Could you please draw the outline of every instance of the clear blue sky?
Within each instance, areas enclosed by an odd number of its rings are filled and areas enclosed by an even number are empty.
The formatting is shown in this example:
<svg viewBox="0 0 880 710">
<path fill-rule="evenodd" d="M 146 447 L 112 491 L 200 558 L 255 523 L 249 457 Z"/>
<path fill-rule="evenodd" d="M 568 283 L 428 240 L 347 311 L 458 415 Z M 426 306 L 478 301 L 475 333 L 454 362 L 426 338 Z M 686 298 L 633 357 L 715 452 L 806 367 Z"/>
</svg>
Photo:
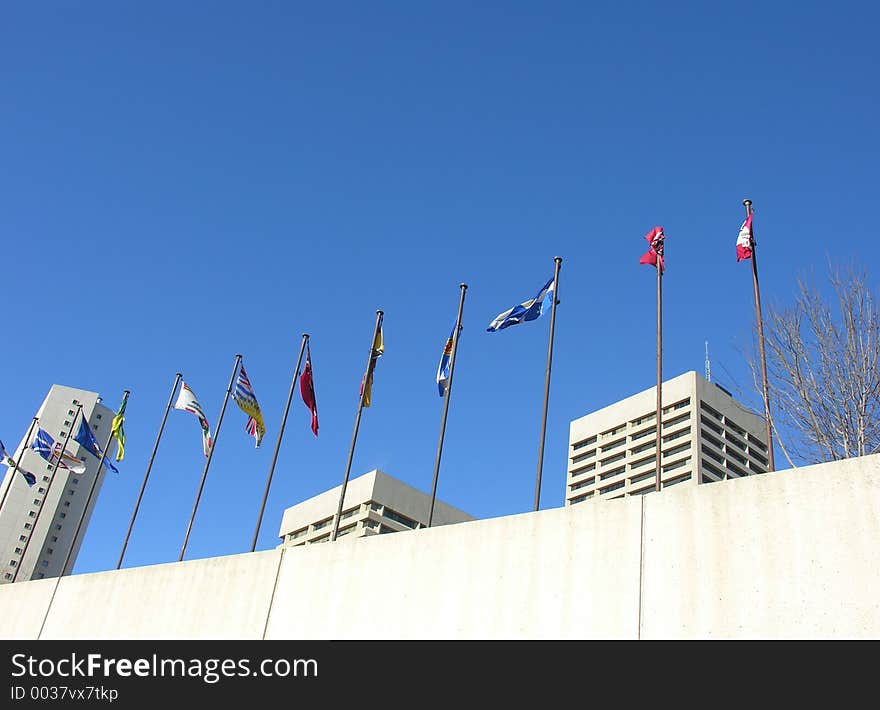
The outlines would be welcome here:
<svg viewBox="0 0 880 710">
<path fill-rule="evenodd" d="M 14 447 L 53 382 L 98 391 L 112 409 L 129 388 L 126 459 L 106 480 L 75 571 L 87 572 L 114 568 L 176 373 L 180 371 L 216 424 L 235 354 L 241 352 L 269 428 L 260 450 L 244 432 L 245 415 L 229 401 L 187 551 L 187 559 L 248 552 L 301 336 L 309 332 L 321 427 L 316 440 L 298 394 L 292 405 L 257 549 L 274 548 L 283 509 L 342 482 L 376 309 L 385 310 L 385 354 L 377 366 L 372 407 L 364 411 L 351 476 L 377 468 L 430 492 L 442 406 L 433 376 L 456 312 L 460 281 L 469 284 L 437 497 L 482 518 L 527 512 L 533 504 L 550 317 L 491 334 L 484 329 L 497 313 L 534 294 L 553 273 L 553 256 L 563 256 L 543 475 L 542 508 L 563 505 L 569 421 L 655 384 L 655 271 L 638 263 L 653 225 L 666 228 L 667 269 L 664 281 L 664 377 L 702 369 L 708 339 L 714 380 L 731 390 L 749 387 L 743 358 L 755 328 L 750 264 L 734 260 L 745 197 L 753 199 L 764 304 L 789 300 L 796 276 L 814 267 L 821 276 L 827 256 L 866 261 L 876 252 L 878 70 L 877 9 L 873 3 L 348 2 L 10 3 L 4 11 L 0 57 L 5 368 L 0 438 Z M 125 566 L 177 561 L 204 462 L 197 423 L 190 414 L 171 410 L 126 556 Z"/>
</svg>

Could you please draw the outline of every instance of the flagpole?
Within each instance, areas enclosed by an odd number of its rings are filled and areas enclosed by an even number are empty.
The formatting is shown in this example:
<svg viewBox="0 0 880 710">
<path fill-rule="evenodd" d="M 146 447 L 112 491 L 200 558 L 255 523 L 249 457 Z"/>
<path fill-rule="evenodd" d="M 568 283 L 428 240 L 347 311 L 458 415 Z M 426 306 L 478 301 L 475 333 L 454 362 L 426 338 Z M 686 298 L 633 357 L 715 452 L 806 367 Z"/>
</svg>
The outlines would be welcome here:
<svg viewBox="0 0 880 710">
<path fill-rule="evenodd" d="M 383 311 L 377 310 L 376 323 L 371 341 L 369 358 L 367 363 L 359 400 L 353 434 L 350 447 L 344 476 L 332 531 L 329 540 L 335 541 L 337 534 L 343 506 L 345 493 L 350 472 L 357 435 L 366 393 L 369 382 L 369 377 L 374 364 L 374 345 L 382 323 Z"/>
<path fill-rule="evenodd" d="M 548 355 L 547 359 L 541 433 L 539 445 L 536 486 L 535 493 L 535 512 L 539 509 L 545 438 L 551 371 L 555 323 L 556 307 L 558 302 L 558 281 L 562 258 L 554 256 L 555 266 L 553 292 L 549 333 Z"/>
<path fill-rule="evenodd" d="M 19 470 L 24 451 L 28 446 L 32 432 L 38 421 L 38 417 L 34 417 L 24 441 L 24 444 L 19 452 L 18 457 L 13 474 L 20 473 Z M 0 500 L 0 511 L 2 508 L 15 480 L 14 474 L 10 479 L 9 483 L 3 494 L 2 500 Z"/>
<path fill-rule="evenodd" d="M 263 516 L 278 455 L 286 422 L 302 360 L 305 348 L 309 340 L 309 335 L 303 332 L 301 346 L 291 383 L 274 451 L 269 470 L 259 514 L 252 541 L 251 552 L 255 550 Z"/>
<path fill-rule="evenodd" d="M 661 491 L 662 457 L 662 327 L 662 289 L 663 255 L 659 254 L 657 261 L 657 344 L 656 365 L 657 369 L 656 380 L 656 407 L 655 464 L 656 468 L 655 491 Z"/>
<path fill-rule="evenodd" d="M 457 349 L 461 327 L 462 317 L 467 284 L 460 283 L 460 298 L 450 357 L 449 370 L 449 376 L 444 397 L 439 439 L 433 475 L 431 499 L 427 527 L 432 527 L 433 514 L 435 505 L 437 485 L 448 410 L 450 400 Z"/>
<path fill-rule="evenodd" d="M 111 430 L 106 443 L 99 460 L 98 467 L 90 488 L 83 511 L 74 534 L 73 540 L 61 569 L 61 576 L 64 575 L 79 534 L 97 484 L 111 442 L 113 438 L 112 425 Z M 123 394 L 123 401 L 119 408 L 123 408 L 131 391 L 126 389 Z"/>
<path fill-rule="evenodd" d="M 77 411 L 74 416 L 68 432 L 52 473 L 52 475 L 47 485 L 42 504 L 34 520 L 31 530 L 20 557 L 20 563 L 17 567 L 12 579 L 10 583 L 14 583 L 21 568 L 25 561 L 28 548 L 31 541 L 36 531 L 38 522 L 45 507 L 45 502 L 48 498 L 51 487 L 55 480 L 59 465 L 63 462 L 63 458 L 74 427 L 77 422 L 77 418 L 82 412 L 82 404 L 77 404 Z"/>
<path fill-rule="evenodd" d="M 179 383 L 183 375 L 178 372 L 175 377 L 175 379 L 168 402 L 160 426 L 137 499 L 119 557 L 116 569 L 120 569 L 122 564 L 123 560 L 133 527 L 152 466 L 172 403 Z"/>
<path fill-rule="evenodd" d="M 224 398 L 218 420 L 217 426 L 204 468 L 191 515 L 187 528 L 179 558 L 179 561 L 183 561 L 188 541 L 208 471 L 217 442 L 225 410 L 242 357 L 242 354 L 236 354 L 233 368 L 229 383 Z"/>
<path fill-rule="evenodd" d="M 760 357 L 761 362 L 763 403 L 765 412 L 765 430 L 767 439 L 769 472 L 775 471 L 771 417 L 770 413 L 768 380 L 765 349 L 764 334 L 757 267 L 756 244 L 754 238 L 754 227 L 752 226 L 750 237 L 750 243 L 754 293 Z M 751 199 L 744 199 L 743 203 L 746 210 L 747 217 L 752 214 Z"/>
</svg>

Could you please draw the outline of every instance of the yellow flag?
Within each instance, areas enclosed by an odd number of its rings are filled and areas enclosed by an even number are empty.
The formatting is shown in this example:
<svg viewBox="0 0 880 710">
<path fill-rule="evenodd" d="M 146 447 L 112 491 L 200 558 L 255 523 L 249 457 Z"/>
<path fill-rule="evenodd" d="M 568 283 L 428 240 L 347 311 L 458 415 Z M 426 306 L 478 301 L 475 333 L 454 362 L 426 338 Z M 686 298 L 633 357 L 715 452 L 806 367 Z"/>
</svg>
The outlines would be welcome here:
<svg viewBox="0 0 880 710">
<path fill-rule="evenodd" d="M 112 436 L 117 440 L 117 448 L 115 456 L 115 460 L 119 462 L 123 460 L 124 456 L 125 436 L 123 428 L 124 414 L 127 402 L 127 393 L 118 411 L 112 420 L 111 429 Z"/>
<path fill-rule="evenodd" d="M 373 375 L 377 359 L 384 353 L 384 343 L 381 323 L 374 340 L 372 351 L 372 356 L 366 379 L 366 386 L 365 389 L 362 382 L 363 400 L 363 407 L 369 407 L 371 402 L 371 394 Z"/>
</svg>

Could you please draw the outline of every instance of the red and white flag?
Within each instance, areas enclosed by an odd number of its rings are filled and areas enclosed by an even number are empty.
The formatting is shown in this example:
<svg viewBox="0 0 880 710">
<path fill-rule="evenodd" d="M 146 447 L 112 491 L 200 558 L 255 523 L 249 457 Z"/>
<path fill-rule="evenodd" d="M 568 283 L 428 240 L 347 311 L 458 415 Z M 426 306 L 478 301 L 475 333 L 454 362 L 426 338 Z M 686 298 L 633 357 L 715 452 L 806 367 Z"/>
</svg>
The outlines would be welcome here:
<svg viewBox="0 0 880 710">
<path fill-rule="evenodd" d="M 655 226 L 645 237 L 650 246 L 649 250 L 640 258 L 639 264 L 649 264 L 659 268 L 662 274 L 664 270 L 664 246 L 665 236 L 662 226 Z"/>
<path fill-rule="evenodd" d="M 742 260 L 752 258 L 752 252 L 753 241 L 752 232 L 752 214 L 749 214 L 746 218 L 742 225 L 736 242 L 737 262 Z"/>
</svg>

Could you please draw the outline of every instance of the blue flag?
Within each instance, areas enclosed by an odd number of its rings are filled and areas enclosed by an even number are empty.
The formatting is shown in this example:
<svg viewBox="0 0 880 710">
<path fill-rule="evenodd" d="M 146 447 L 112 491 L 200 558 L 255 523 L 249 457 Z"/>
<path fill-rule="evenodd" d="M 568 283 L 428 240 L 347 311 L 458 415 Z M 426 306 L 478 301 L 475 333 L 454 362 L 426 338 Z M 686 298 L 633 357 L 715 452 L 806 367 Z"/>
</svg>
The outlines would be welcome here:
<svg viewBox="0 0 880 710">
<path fill-rule="evenodd" d="M 85 417 L 81 417 L 79 428 L 76 434 L 73 438 L 78 443 L 95 456 L 100 459 L 103 454 L 103 452 L 95 438 Z M 104 461 L 105 465 L 116 473 L 118 473 L 118 469 L 105 457 Z"/>
<path fill-rule="evenodd" d="M 443 350 L 436 377 L 436 381 L 439 389 L 439 395 L 442 397 L 446 394 L 450 372 L 450 363 L 452 351 L 455 327 L 454 325 L 446 342 Z"/>
<path fill-rule="evenodd" d="M 488 332 L 493 332 L 527 321 L 535 320 L 542 315 L 546 304 L 551 303 L 554 296 L 553 289 L 553 278 L 551 278 L 541 289 L 535 297 L 527 300 L 501 313 L 492 321 L 487 329 Z"/>
</svg>

